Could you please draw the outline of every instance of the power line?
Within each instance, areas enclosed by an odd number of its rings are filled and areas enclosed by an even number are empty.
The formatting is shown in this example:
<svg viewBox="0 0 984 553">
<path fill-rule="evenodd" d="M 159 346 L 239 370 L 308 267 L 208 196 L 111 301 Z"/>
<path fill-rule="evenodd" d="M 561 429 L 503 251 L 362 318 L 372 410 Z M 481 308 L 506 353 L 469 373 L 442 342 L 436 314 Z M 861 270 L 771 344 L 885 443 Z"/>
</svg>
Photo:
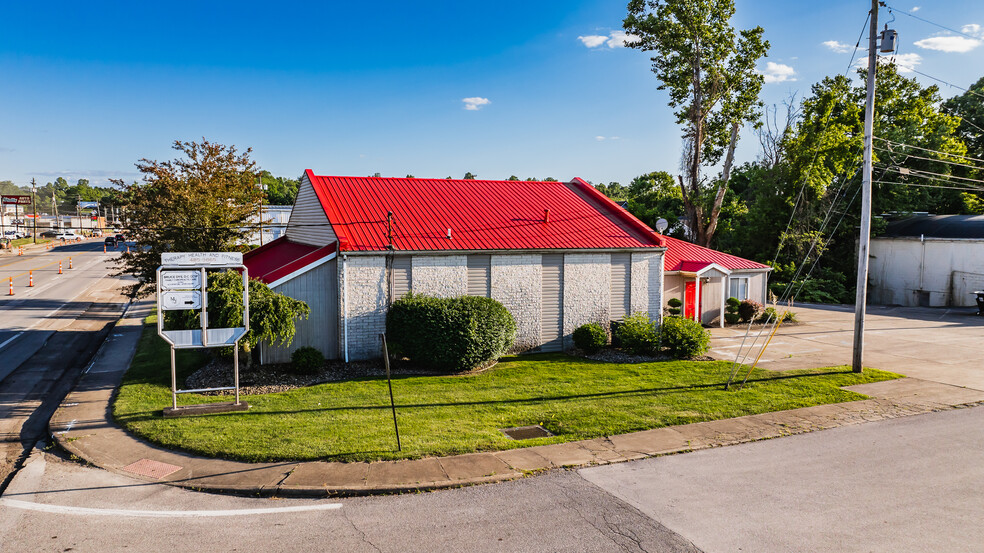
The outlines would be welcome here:
<svg viewBox="0 0 984 553">
<path fill-rule="evenodd" d="M 940 163 L 977 170 L 982 170 L 984 168 L 976 166 L 934 158 L 929 158 L 903 152 L 897 152 L 888 148 L 882 148 L 874 145 L 874 149 L 883 152 L 904 156 L 908 159 L 909 158 L 923 160 L 935 163 Z"/>
<path fill-rule="evenodd" d="M 984 193 L 984 189 L 980 188 L 974 188 L 938 185 L 891 181 L 884 181 L 878 180 L 873 182 L 880 184 L 894 184 L 906 186 L 911 186 L 928 188 L 945 189 L 965 191 L 980 193 Z"/>
<path fill-rule="evenodd" d="M 946 156 L 963 159 L 980 163 L 984 163 L 984 160 L 972 157 L 959 155 L 957 154 L 943 152 L 931 149 L 899 142 L 876 136 L 872 136 L 876 140 L 880 140 L 890 144 L 902 146 L 935 153 Z"/>
<path fill-rule="evenodd" d="M 878 166 L 886 171 L 891 171 L 896 174 L 906 177 L 916 177 L 943 183 L 952 184 L 954 183 L 946 178 L 938 178 L 921 174 L 915 173 L 911 170 L 907 173 L 902 172 L 899 167 L 883 166 Z M 883 181 L 887 184 L 905 184 L 904 182 L 896 181 Z M 984 188 L 974 188 L 978 191 L 984 192 Z M 978 181 L 974 181 L 984 183 L 984 181 Z M 959 185 L 963 183 L 955 183 Z"/>
<path fill-rule="evenodd" d="M 899 10 L 891 6 L 886 6 L 890 12 L 894 14 L 896 11 L 905 15 L 943 29 L 968 38 L 979 40 L 978 37 L 959 31 L 909 13 L 903 10 Z"/>
<path fill-rule="evenodd" d="M 969 89 L 964 88 L 944 80 L 927 74 L 919 71 L 909 66 L 910 71 L 931 79 L 947 85 L 953 88 L 956 88 L 978 97 L 984 98 L 984 94 L 981 94 Z"/>
</svg>

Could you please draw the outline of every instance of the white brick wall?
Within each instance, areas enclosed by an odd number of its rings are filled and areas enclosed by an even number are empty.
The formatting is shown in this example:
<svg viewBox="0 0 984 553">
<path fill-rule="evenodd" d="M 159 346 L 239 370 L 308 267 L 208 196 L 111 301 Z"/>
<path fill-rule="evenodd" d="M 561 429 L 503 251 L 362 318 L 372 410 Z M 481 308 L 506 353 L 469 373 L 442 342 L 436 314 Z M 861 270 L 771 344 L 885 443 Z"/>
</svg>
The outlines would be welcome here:
<svg viewBox="0 0 984 553">
<path fill-rule="evenodd" d="M 348 309 L 344 304 L 346 293 L 340 280 L 340 301 L 343 318 L 342 332 L 344 332 L 344 318 L 347 313 L 348 360 L 358 360 L 381 357 L 381 343 L 378 335 L 385 331 L 385 316 L 388 305 L 388 289 L 385 256 L 351 256 L 346 260 L 345 276 L 347 284 Z M 343 278 L 341 269 L 338 278 Z"/>
<path fill-rule="evenodd" d="M 632 313 L 643 312 L 649 313 L 651 318 L 656 319 L 661 318 L 662 308 L 663 281 L 662 276 L 662 265 L 663 261 L 661 253 L 632 253 L 631 295 L 630 302 Z"/>
<path fill-rule="evenodd" d="M 389 303 L 385 256 L 349 256 L 346 265 L 348 296 L 348 350 L 350 361 L 381 356 L 379 334 L 385 331 L 385 314 Z M 537 254 L 509 255 L 491 255 L 491 297 L 501 302 L 513 315 L 517 324 L 517 336 L 512 351 L 519 352 L 537 348 L 540 344 L 541 314 L 541 256 Z M 576 327 L 588 322 L 606 323 L 609 319 L 611 279 L 610 254 L 565 254 L 564 283 L 564 320 L 565 348 L 572 347 L 571 335 Z M 412 260 L 412 288 L 414 292 L 443 297 L 453 297 L 467 294 L 467 257 L 462 255 L 414 256 Z M 660 316 L 663 296 L 662 255 L 655 253 L 633 253 L 631 267 L 631 312 L 647 312 L 655 318 Z M 346 314 L 340 270 L 338 270 L 341 311 Z"/>
<path fill-rule="evenodd" d="M 467 257 L 463 255 L 431 255 L 429 256 L 413 256 L 412 261 L 412 283 L 411 288 L 414 293 L 420 293 L 432 296 L 447 298 L 467 295 Z"/>
<path fill-rule="evenodd" d="M 540 295 L 542 271 L 540 255 L 491 255 L 491 297 L 502 303 L 512 314 L 517 323 L 517 334 L 512 351 L 524 351 L 538 347 L 540 342 L 541 295 Z"/>
<path fill-rule="evenodd" d="M 572 333 L 577 327 L 589 322 L 598 322 L 606 328 L 610 318 L 611 274 L 611 255 L 606 253 L 602 254 L 566 254 L 564 261 L 564 349 L 573 348 Z"/>
</svg>

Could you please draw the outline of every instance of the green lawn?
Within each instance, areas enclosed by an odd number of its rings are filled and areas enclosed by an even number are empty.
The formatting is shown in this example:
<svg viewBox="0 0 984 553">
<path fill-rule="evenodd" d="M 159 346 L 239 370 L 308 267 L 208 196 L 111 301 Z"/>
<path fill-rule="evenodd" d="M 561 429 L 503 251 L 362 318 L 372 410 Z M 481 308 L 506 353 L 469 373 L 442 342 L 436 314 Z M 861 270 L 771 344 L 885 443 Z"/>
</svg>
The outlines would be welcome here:
<svg viewBox="0 0 984 553">
<path fill-rule="evenodd" d="M 385 378 L 331 383 L 269 395 L 245 396 L 251 407 L 248 412 L 164 419 L 161 410 L 171 404 L 168 348 L 149 325 L 114 405 L 115 419 L 132 433 L 164 446 L 210 456 L 251 461 L 328 459 L 346 461 L 407 458 L 493 450 L 578 440 L 666 426 L 823 404 L 864 399 L 862 395 L 838 389 L 842 386 L 898 378 L 895 374 L 869 369 L 858 376 L 845 367 L 780 373 L 756 370 L 743 391 L 722 391 L 732 363 L 676 361 L 628 365 L 596 362 L 560 354 L 544 354 L 509 357 L 484 373 L 468 376 L 395 378 L 393 384 L 404 451 L 397 452 Z M 517 442 L 504 437 L 499 428 L 540 424 L 557 436 Z M 201 365 L 205 355 L 199 351 L 178 351 L 179 379 Z M 183 404 L 230 400 L 226 397 L 210 397 L 186 394 L 179 397 Z"/>
</svg>

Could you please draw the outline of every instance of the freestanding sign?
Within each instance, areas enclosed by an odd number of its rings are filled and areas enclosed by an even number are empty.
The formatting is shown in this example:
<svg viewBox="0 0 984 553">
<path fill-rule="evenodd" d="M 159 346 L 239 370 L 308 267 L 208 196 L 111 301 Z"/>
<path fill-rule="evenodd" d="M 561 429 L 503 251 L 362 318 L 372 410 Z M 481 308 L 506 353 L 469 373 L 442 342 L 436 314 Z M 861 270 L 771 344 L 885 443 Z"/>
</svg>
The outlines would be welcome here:
<svg viewBox="0 0 984 553">
<path fill-rule="evenodd" d="M 164 410 L 165 417 L 208 412 L 221 412 L 245 409 L 249 406 L 239 399 L 239 378 L 238 341 L 249 331 L 248 284 L 248 270 L 243 264 L 242 254 L 231 252 L 180 252 L 161 254 L 161 265 L 157 270 L 158 334 L 171 345 L 172 407 Z M 221 347 L 232 346 L 234 353 L 234 386 L 188 390 L 178 390 L 176 379 L 175 349 Z M 242 325 L 228 328 L 209 328 L 207 312 L 208 304 L 208 270 L 235 269 L 242 273 L 243 298 Z M 177 394 L 230 390 L 235 390 L 235 403 L 215 403 L 177 407 Z M 201 310 L 199 317 L 200 329 L 164 330 L 164 311 Z"/>
</svg>

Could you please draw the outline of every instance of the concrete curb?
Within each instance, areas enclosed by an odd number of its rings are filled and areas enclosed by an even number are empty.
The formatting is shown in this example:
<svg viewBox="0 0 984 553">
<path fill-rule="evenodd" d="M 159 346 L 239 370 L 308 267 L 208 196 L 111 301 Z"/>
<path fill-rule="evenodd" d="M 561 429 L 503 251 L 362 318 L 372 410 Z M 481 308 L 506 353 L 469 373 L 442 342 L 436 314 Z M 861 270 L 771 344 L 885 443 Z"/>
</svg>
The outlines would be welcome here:
<svg viewBox="0 0 984 553">
<path fill-rule="evenodd" d="M 69 394 L 50 421 L 49 428 L 56 442 L 69 453 L 100 468 L 150 483 L 163 483 L 193 490 L 237 495 L 303 497 L 358 496 L 428 491 L 512 480 L 549 470 L 587 467 L 681 453 L 932 412 L 984 404 L 984 391 L 910 378 L 852 386 L 845 389 L 868 395 L 869 399 L 655 429 L 604 438 L 447 457 L 363 463 L 311 462 L 249 463 L 200 457 L 151 445 L 124 432 L 112 419 L 110 408 L 113 395 L 133 355 L 151 302 L 135 302 L 115 326 L 73 392 Z M 133 468 L 150 465 L 168 473 L 157 476 Z"/>
</svg>

